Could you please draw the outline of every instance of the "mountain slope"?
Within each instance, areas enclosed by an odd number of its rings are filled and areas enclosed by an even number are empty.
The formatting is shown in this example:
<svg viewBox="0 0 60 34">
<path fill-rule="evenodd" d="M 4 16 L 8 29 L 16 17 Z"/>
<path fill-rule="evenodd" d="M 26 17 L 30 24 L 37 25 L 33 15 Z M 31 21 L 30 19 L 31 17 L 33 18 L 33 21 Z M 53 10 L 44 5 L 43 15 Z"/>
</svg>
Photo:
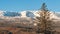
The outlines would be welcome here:
<svg viewBox="0 0 60 34">
<path fill-rule="evenodd" d="M 35 17 L 39 17 L 39 16 L 38 12 L 40 11 L 27 11 L 15 12 L 8 12 L 0 11 L 0 18 L 3 17 L 16 17 L 16 18 L 21 17 L 29 17 L 34 18 Z M 50 16 L 51 18 L 60 19 L 59 15 L 60 17 L 60 14 L 56 12 L 55 14 L 52 10 L 50 13 Z M 17 17 L 17 16 L 18 16 L 19 17 Z"/>
</svg>

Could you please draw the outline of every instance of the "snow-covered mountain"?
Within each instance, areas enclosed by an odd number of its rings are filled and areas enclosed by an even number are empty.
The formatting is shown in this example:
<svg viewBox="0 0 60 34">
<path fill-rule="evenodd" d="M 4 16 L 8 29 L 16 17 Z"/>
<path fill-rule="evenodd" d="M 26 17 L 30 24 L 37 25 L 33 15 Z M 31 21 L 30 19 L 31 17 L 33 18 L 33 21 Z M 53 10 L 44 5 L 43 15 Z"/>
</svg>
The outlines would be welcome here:
<svg viewBox="0 0 60 34">
<path fill-rule="evenodd" d="M 10 17 L 21 16 L 21 14 L 17 12 L 4 12 L 4 14 L 2 15 Z"/>
<path fill-rule="evenodd" d="M 18 18 L 23 17 L 29 17 L 34 18 L 35 17 L 39 17 L 39 16 L 38 12 L 40 11 L 27 11 L 15 12 L 10 12 L 4 11 L 0 11 L 0 18 L 3 17 L 8 17 L 11 18 L 9 17 L 13 18 L 11 17 L 16 18 L 20 17 Z M 50 13 L 50 18 L 60 19 L 60 13 L 58 12 L 56 12 L 50 11 L 51 15 Z"/>
<path fill-rule="evenodd" d="M 37 22 L 36 20 L 35 17 L 40 17 L 38 13 L 39 13 L 39 11 L 21 11 L 21 12 L 7 12 L 7 11 L 0 11 L 0 23 L 6 23 L 6 24 L 14 24 L 14 23 L 19 23 L 19 25 L 23 26 L 24 25 L 24 26 L 29 26 L 30 27 L 30 26 L 37 26 Z M 52 19 L 52 21 L 55 23 L 54 26 L 56 25 L 56 26 L 60 26 L 60 13 L 59 12 L 53 12 L 53 11 L 50 11 L 50 19 Z M 21 25 L 22 23 L 23 25 Z M 41 12 L 41 11 L 40 11 Z"/>
<path fill-rule="evenodd" d="M 21 17 L 34 17 L 34 15 L 35 17 L 34 12 L 28 11 L 25 11 L 21 12 Z"/>
</svg>

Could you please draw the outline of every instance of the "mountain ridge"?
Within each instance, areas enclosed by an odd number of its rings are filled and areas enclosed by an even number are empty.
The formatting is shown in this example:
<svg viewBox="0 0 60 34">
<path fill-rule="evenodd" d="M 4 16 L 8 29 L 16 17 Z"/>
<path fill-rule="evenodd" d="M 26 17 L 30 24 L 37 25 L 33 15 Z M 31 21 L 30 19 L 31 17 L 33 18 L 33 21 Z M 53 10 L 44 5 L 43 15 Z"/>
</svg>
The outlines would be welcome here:
<svg viewBox="0 0 60 34">
<path fill-rule="evenodd" d="M 17 17 L 15 18 L 22 17 L 31 17 L 32 18 L 41 16 L 40 15 L 36 13 L 40 11 L 27 11 L 15 12 L 5 12 L 7 11 L 3 12 L 5 11 L 0 11 L 0 18 L 3 17 Z M 55 18 L 59 19 L 60 17 L 57 17 L 60 15 L 59 12 L 55 12 L 51 11 L 50 14 L 51 12 L 51 16 L 49 17 L 54 18 Z"/>
</svg>

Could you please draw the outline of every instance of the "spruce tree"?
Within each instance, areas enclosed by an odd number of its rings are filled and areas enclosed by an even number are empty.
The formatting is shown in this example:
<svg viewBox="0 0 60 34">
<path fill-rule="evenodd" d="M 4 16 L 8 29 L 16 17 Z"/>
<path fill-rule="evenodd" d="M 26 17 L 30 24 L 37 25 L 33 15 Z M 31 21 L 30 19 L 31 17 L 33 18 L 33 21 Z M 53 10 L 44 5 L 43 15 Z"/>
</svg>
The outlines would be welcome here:
<svg viewBox="0 0 60 34">
<path fill-rule="evenodd" d="M 38 19 L 39 22 L 38 25 L 38 32 L 46 34 L 51 34 L 51 29 L 52 31 L 51 24 L 51 20 L 49 20 L 50 18 L 50 14 L 46 7 L 45 3 L 43 3 L 41 9 L 42 10 L 38 10 L 41 12 L 37 13 L 41 16 L 36 18 Z"/>
</svg>

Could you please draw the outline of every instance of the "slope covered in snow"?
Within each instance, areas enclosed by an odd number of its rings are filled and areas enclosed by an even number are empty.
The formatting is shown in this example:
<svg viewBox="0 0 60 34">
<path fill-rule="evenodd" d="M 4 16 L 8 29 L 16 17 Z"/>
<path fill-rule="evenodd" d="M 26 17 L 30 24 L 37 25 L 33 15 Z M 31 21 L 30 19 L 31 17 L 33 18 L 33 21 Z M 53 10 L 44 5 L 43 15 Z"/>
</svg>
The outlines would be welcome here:
<svg viewBox="0 0 60 34">
<path fill-rule="evenodd" d="M 40 11 L 27 11 L 15 12 L 5 12 L 7 11 L 3 12 L 5 11 L 0 11 L 0 23 L 11 24 L 17 24 L 17 26 L 26 26 L 30 27 L 37 26 L 37 23 L 35 22 L 37 22 L 35 18 L 33 17 L 40 17 L 38 13 Z M 60 26 L 60 17 L 58 17 L 60 14 L 56 12 L 55 14 L 53 11 L 50 11 L 50 17 L 54 23 L 53 26 Z M 57 14 L 56 15 L 56 13 L 57 13 Z"/>
<path fill-rule="evenodd" d="M 16 18 L 20 17 L 18 18 L 23 17 L 24 18 L 25 17 L 29 17 L 34 18 L 35 17 L 39 17 L 39 16 L 38 12 L 40 11 L 27 11 L 15 12 L 10 12 L 4 11 L 0 11 L 0 18 L 3 17 L 8 17 L 11 18 L 9 17 L 13 18 L 11 17 Z M 58 12 L 56 12 L 50 11 L 50 18 L 60 19 L 59 15 L 60 17 L 60 13 Z"/>
</svg>

